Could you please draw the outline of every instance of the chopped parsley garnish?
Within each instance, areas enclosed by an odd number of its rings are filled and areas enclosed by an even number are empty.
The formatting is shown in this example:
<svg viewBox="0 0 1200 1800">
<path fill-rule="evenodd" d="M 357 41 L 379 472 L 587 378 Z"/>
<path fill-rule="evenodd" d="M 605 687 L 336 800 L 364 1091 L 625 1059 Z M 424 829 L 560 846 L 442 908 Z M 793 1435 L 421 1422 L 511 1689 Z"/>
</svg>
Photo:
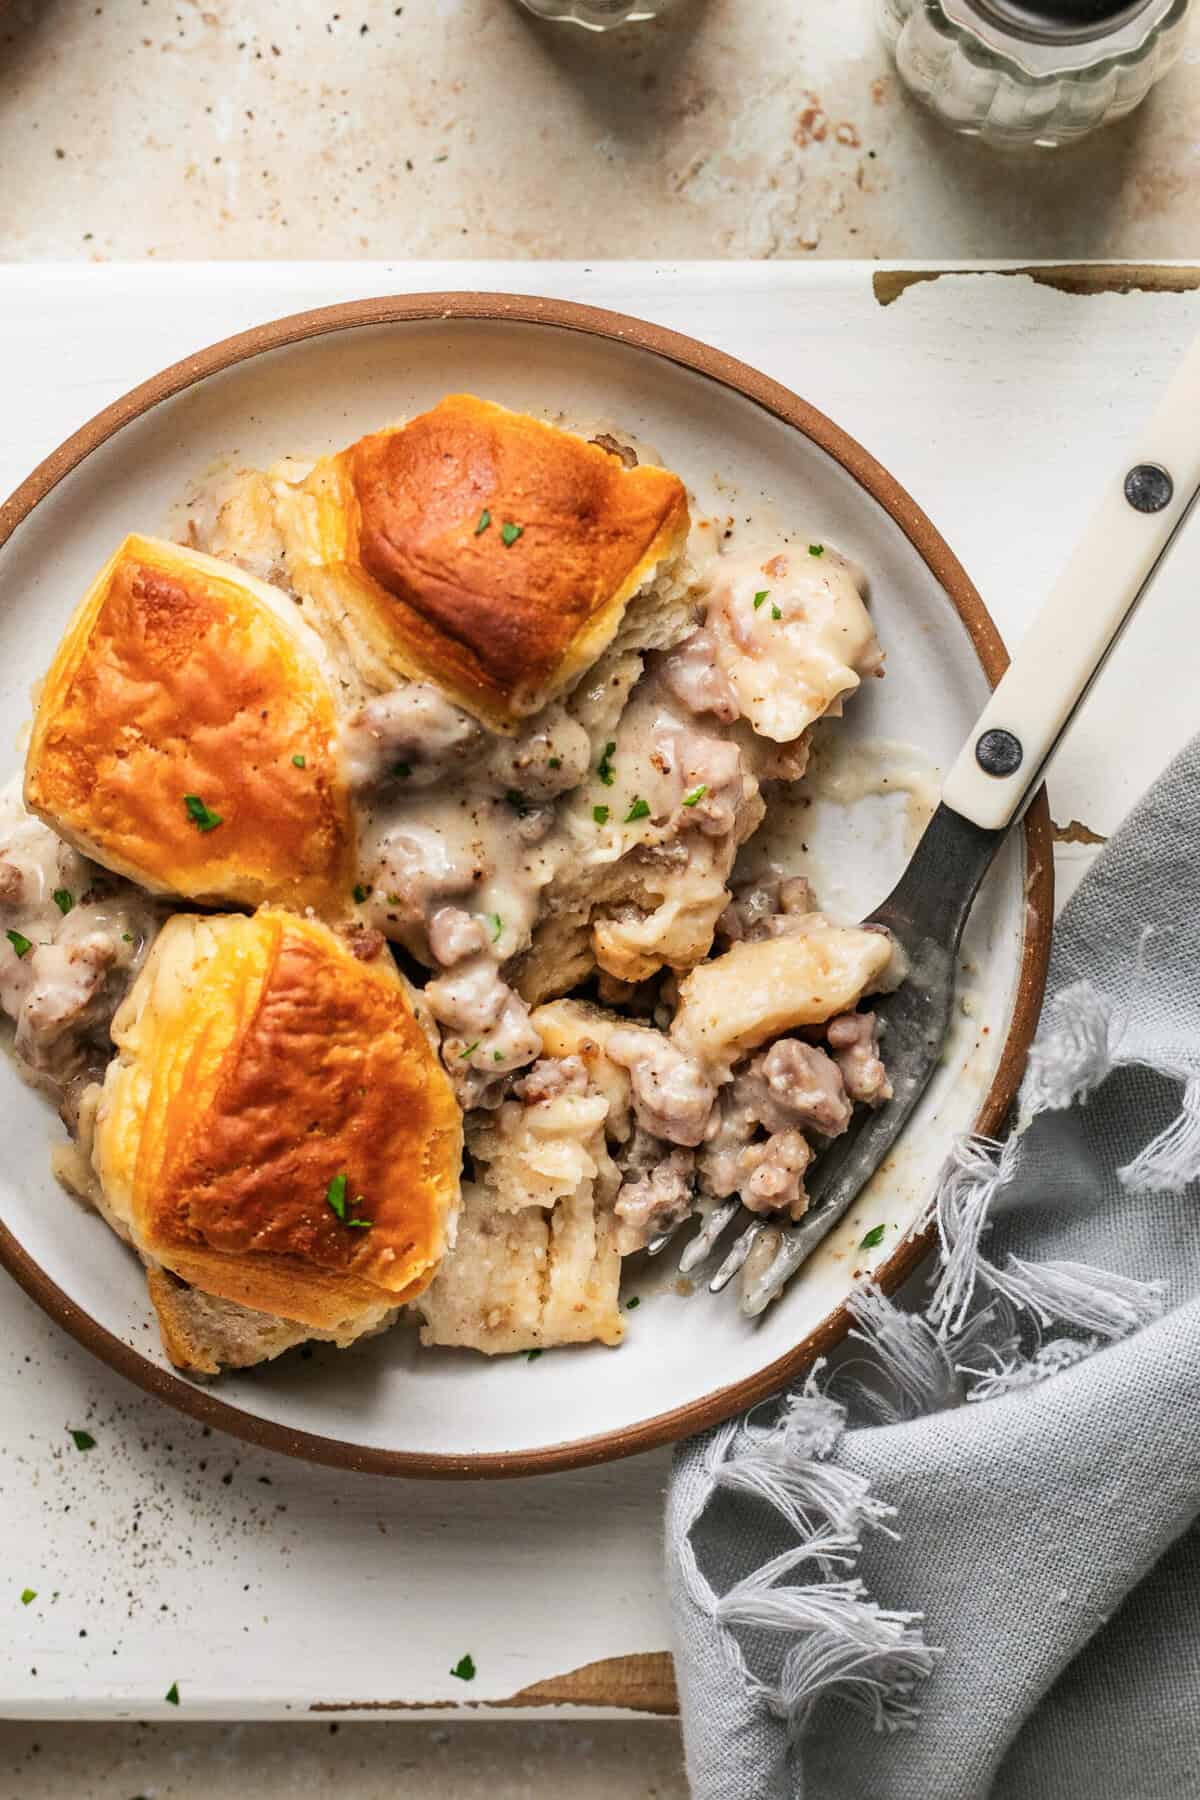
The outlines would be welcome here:
<svg viewBox="0 0 1200 1800">
<path fill-rule="evenodd" d="M 493 1051 L 493 1058 L 494 1062 L 499 1063 L 504 1060 L 504 1052 L 499 1050 Z"/>
<path fill-rule="evenodd" d="M 480 535 L 487 530 L 491 523 L 491 515 L 488 509 L 482 510 L 473 535 Z"/>
<path fill-rule="evenodd" d="M 556 770 L 561 769 L 562 763 L 561 758 L 553 756 L 548 759 L 548 768 Z"/>
<path fill-rule="evenodd" d="M 14 929 L 7 929 L 6 935 L 13 949 L 18 957 L 23 958 L 34 947 L 32 941 Z"/>
<path fill-rule="evenodd" d="M 504 924 L 502 916 L 497 913 L 492 913 L 485 916 L 491 928 L 492 943 L 498 942 L 503 932 Z"/>
<path fill-rule="evenodd" d="M 355 885 L 353 892 L 353 898 L 357 904 L 363 904 L 367 899 L 372 891 L 372 887 L 360 883 Z"/>
<path fill-rule="evenodd" d="M 863 1249 L 876 1247 L 882 1242 L 886 1228 L 884 1224 L 880 1224 L 868 1231 L 861 1241 L 859 1247 Z"/>
<path fill-rule="evenodd" d="M 625 818 L 626 824 L 648 817 L 650 813 L 649 803 L 643 798 L 635 797 Z"/>
<path fill-rule="evenodd" d="M 608 822 L 610 811 L 608 805 L 597 805 L 593 807 L 593 818 L 595 823 L 599 826 L 603 826 Z"/>
<path fill-rule="evenodd" d="M 702 784 L 689 792 L 683 799 L 682 805 L 689 808 L 696 806 L 708 791 L 707 785 Z"/>
<path fill-rule="evenodd" d="M 302 770 L 306 768 L 306 758 L 304 754 L 297 753 L 292 756 L 292 762 L 295 767 Z"/>
<path fill-rule="evenodd" d="M 96 1440 L 88 1431 L 81 1429 L 69 1428 L 70 1434 L 78 1451 L 84 1452 L 96 1447 Z"/>
<path fill-rule="evenodd" d="M 640 1304 L 640 1297 L 634 1294 L 627 1302 L 627 1310 L 635 1310 Z"/>
<path fill-rule="evenodd" d="M 207 832 L 216 828 L 223 822 L 222 817 L 211 810 L 200 796 L 192 794 L 184 795 L 184 804 L 188 817 L 200 831 Z"/>
<path fill-rule="evenodd" d="M 823 544 L 810 544 L 808 548 L 810 556 L 818 557 L 822 556 L 825 548 Z"/>
<path fill-rule="evenodd" d="M 405 779 L 411 777 L 412 769 L 410 764 L 406 762 L 399 762 L 392 766 L 391 772 L 396 778 Z"/>
<path fill-rule="evenodd" d="M 134 942 L 133 934 L 126 932 L 122 934 L 123 941 L 130 943 Z"/>
<path fill-rule="evenodd" d="M 509 521 L 502 526 L 501 535 L 505 547 L 511 547 L 523 535 L 524 527 Z"/>
<path fill-rule="evenodd" d="M 511 789 L 505 792 L 504 799 L 520 817 L 526 816 L 530 809 L 529 803 L 525 796 L 515 790 Z"/>
<path fill-rule="evenodd" d="M 526 1354 L 526 1361 L 533 1362 L 542 1356 L 543 1352 L 542 1348 L 536 1348 L 529 1350 Z"/>
<path fill-rule="evenodd" d="M 54 891 L 52 897 L 55 904 L 64 916 L 72 910 L 75 904 L 74 897 L 69 890 L 61 888 Z"/>
<path fill-rule="evenodd" d="M 465 1681 L 473 1680 L 476 1675 L 476 1666 L 470 1653 L 464 1655 L 454 1667 L 449 1671 L 452 1677 Z"/>
<path fill-rule="evenodd" d="M 612 740 L 606 743 L 603 754 L 597 766 L 597 776 L 603 784 L 611 786 L 614 780 L 614 774 L 610 760 L 616 749 L 616 741 Z"/>
<path fill-rule="evenodd" d="M 370 1229 L 374 1221 L 347 1217 L 347 1198 L 348 1176 L 344 1171 L 332 1177 L 327 1189 L 326 1200 L 328 1206 L 338 1219 L 349 1227 L 360 1229 Z M 350 1204 L 356 1207 L 363 1205 L 364 1196 L 356 1195 Z"/>
<path fill-rule="evenodd" d="M 780 608 L 776 605 L 772 603 L 771 612 L 771 619 L 777 621 L 782 618 L 782 613 Z"/>
<path fill-rule="evenodd" d="M 37 1591 L 27 1587 L 22 1592 L 20 1598 L 23 1606 L 28 1606 L 37 1596 Z"/>
<path fill-rule="evenodd" d="M 176 1706 L 180 1705 L 180 1697 L 178 1683 L 176 1681 L 172 1683 L 165 1696 L 166 1702 Z"/>
<path fill-rule="evenodd" d="M 753 604 L 754 610 L 759 610 L 768 597 L 770 590 L 761 590 L 755 593 Z"/>
<path fill-rule="evenodd" d="M 459 1060 L 467 1060 L 480 1046 L 481 1040 L 476 1040 L 465 1047 L 459 1054 Z"/>
<path fill-rule="evenodd" d="M 397 905 L 401 904 L 401 897 L 399 893 L 388 893 L 386 896 L 387 902 L 392 905 Z"/>
</svg>

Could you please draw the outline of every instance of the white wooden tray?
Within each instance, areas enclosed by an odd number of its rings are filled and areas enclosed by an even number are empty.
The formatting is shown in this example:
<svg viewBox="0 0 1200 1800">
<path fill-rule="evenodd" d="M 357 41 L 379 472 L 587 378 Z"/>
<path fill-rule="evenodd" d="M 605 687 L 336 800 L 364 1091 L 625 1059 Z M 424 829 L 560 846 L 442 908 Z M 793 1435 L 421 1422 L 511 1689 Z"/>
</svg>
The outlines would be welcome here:
<svg viewBox="0 0 1200 1800">
<path fill-rule="evenodd" d="M 144 1398 L 89 1358 L 6 1280 L 0 1281 L 0 1516 L 8 1594 L 0 1588 L 0 1715 L 249 1717 L 458 1708 L 669 1710 L 673 1699 L 658 1545 L 666 1453 L 575 1474 L 477 1486 L 429 1485 L 316 1471 L 211 1435 Z M 549 293 L 639 314 L 716 343 L 798 390 L 863 441 L 920 500 L 966 564 L 1007 638 L 1016 639 L 1082 519 L 1121 442 L 1200 323 L 1200 269 L 941 273 L 846 264 L 365 264 L 0 268 L 0 495 L 84 418 L 154 370 L 211 340 L 283 312 L 369 294 L 460 287 Z M 1200 571 L 1200 527 L 1193 527 L 1090 699 L 1051 780 L 1062 899 L 1114 825 L 1195 725 L 1185 656 Z M 449 1673 L 468 1651 L 478 1672 L 468 1685 Z M 77 1451 L 69 1429 L 87 1427 L 96 1447 Z M 180 1710 L 165 1701 L 177 1681 Z"/>
</svg>

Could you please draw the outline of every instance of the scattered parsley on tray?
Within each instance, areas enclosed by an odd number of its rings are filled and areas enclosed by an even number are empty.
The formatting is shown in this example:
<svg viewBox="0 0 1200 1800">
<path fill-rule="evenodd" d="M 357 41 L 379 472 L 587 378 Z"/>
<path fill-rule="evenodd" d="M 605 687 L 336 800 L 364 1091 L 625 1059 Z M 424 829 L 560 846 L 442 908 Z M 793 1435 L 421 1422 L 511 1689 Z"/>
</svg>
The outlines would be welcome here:
<svg viewBox="0 0 1200 1800">
<path fill-rule="evenodd" d="M 83 1429 L 69 1428 L 70 1434 L 78 1451 L 87 1452 L 96 1446 L 96 1440 L 89 1432 Z"/>
<path fill-rule="evenodd" d="M 593 807 L 593 818 L 595 823 L 599 826 L 603 826 L 608 822 L 610 810 L 608 806 L 604 805 L 597 805 Z"/>
<path fill-rule="evenodd" d="M 648 817 L 650 813 L 649 803 L 643 798 L 635 797 L 625 818 L 626 824 Z"/>
<path fill-rule="evenodd" d="M 702 784 L 694 789 L 685 796 L 682 803 L 684 807 L 690 808 L 695 806 L 704 798 L 708 791 L 707 785 Z"/>
<path fill-rule="evenodd" d="M 6 935 L 17 957 L 22 958 L 34 947 L 32 941 L 14 929 L 7 929 Z"/>
<path fill-rule="evenodd" d="M 886 1228 L 884 1224 L 879 1224 L 866 1233 L 860 1243 L 859 1248 L 863 1249 L 876 1247 L 882 1242 Z"/>
<path fill-rule="evenodd" d="M 754 610 L 759 610 L 769 596 L 770 590 L 761 590 L 755 593 L 753 604 Z"/>
<path fill-rule="evenodd" d="M 488 509 L 482 510 L 478 521 L 475 527 L 473 535 L 480 535 L 487 530 L 491 523 L 491 515 Z"/>
<path fill-rule="evenodd" d="M 22 1606 L 28 1606 L 37 1596 L 37 1591 L 27 1587 L 22 1592 L 20 1597 Z"/>
<path fill-rule="evenodd" d="M 808 547 L 810 556 L 819 557 L 824 554 L 824 545 L 820 544 L 810 544 Z"/>
<path fill-rule="evenodd" d="M 295 767 L 302 770 L 306 768 L 306 756 L 301 753 L 297 753 L 292 756 L 292 762 Z"/>
<path fill-rule="evenodd" d="M 470 1681 L 474 1679 L 477 1672 L 475 1663 L 471 1655 L 467 1652 L 449 1672 L 452 1677 L 465 1681 Z"/>
<path fill-rule="evenodd" d="M 52 897 L 55 904 L 64 916 L 72 910 L 75 904 L 74 897 L 70 891 L 63 888 L 54 890 Z"/>
<path fill-rule="evenodd" d="M 612 768 L 611 759 L 616 749 L 616 740 L 611 740 L 606 743 L 603 753 L 596 770 L 597 776 L 604 785 L 611 786 L 614 780 L 614 773 Z"/>
<path fill-rule="evenodd" d="M 165 1696 L 166 1702 L 176 1706 L 180 1705 L 180 1698 L 179 1689 L 177 1681 L 173 1681 Z"/>
</svg>

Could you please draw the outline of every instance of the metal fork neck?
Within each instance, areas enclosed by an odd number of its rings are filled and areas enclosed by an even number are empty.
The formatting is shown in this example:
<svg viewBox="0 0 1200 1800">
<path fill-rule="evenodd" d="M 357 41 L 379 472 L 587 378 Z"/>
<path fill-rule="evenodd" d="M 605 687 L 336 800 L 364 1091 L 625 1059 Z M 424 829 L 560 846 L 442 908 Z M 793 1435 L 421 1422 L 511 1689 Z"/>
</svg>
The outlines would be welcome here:
<svg viewBox="0 0 1200 1800">
<path fill-rule="evenodd" d="M 872 922 L 888 926 L 903 941 L 935 937 L 949 949 L 956 946 L 975 895 L 1007 832 L 981 828 L 941 802 L 934 813 L 906 869 L 891 894 L 872 916 Z"/>
</svg>

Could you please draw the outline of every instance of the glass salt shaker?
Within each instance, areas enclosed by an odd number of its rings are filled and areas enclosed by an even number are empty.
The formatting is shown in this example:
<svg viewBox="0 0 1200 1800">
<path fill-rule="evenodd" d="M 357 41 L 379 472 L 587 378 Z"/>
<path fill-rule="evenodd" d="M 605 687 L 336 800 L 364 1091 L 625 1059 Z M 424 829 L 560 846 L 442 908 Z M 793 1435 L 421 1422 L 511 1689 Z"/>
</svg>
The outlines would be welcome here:
<svg viewBox="0 0 1200 1800">
<path fill-rule="evenodd" d="M 1068 143 L 1133 111 L 1182 49 L 1190 0 L 878 0 L 880 22 L 904 83 L 948 127 L 999 148 L 1054 147 Z"/>
<path fill-rule="evenodd" d="M 569 23 L 590 31 L 603 32 L 624 24 L 650 20 L 666 11 L 664 0 L 521 0 L 522 4 L 537 17 Z"/>
</svg>

